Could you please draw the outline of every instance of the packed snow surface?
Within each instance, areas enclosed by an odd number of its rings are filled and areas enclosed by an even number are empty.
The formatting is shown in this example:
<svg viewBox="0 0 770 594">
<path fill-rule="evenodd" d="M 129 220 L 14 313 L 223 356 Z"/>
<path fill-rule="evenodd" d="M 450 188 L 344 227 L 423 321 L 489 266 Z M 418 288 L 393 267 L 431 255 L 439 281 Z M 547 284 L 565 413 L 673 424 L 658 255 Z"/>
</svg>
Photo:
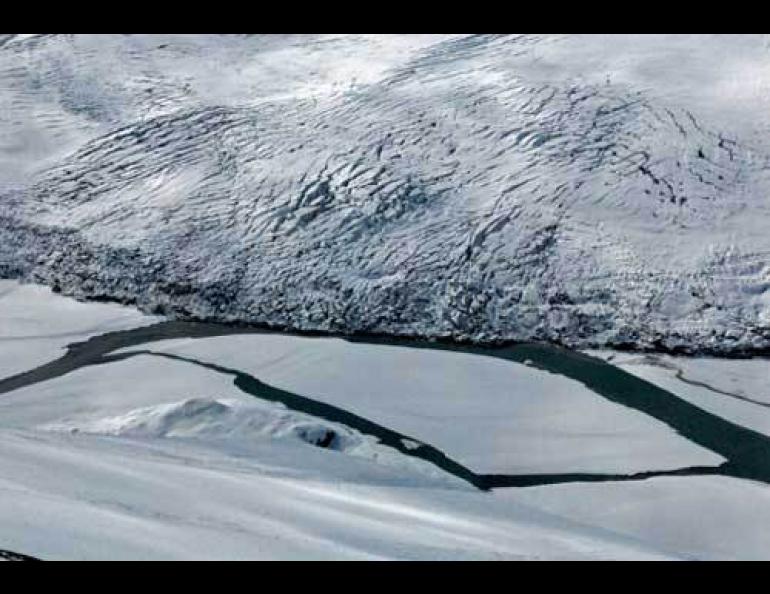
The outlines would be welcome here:
<svg viewBox="0 0 770 594">
<path fill-rule="evenodd" d="M 585 347 L 625 344 L 721 352 L 770 347 L 770 133 L 770 37 L 759 35 L 467 35 L 125 36 L 4 36 L 0 53 L 0 275 L 38 280 L 71 295 L 133 302 L 146 311 L 217 320 L 243 320 L 310 329 L 450 336 L 477 340 L 539 338 Z"/>
<path fill-rule="evenodd" d="M 676 552 L 654 547 L 635 538 L 541 511 L 535 506 L 513 502 L 466 488 L 384 484 L 369 465 L 355 465 L 343 455 L 307 447 L 301 453 L 275 444 L 249 457 L 239 457 L 203 446 L 160 440 L 151 443 L 93 436 L 1 431 L 0 440 L 0 524 L 5 548 L 49 559 L 447 559 L 626 558 L 655 559 L 679 557 Z"/>
<path fill-rule="evenodd" d="M 770 543 L 770 491 L 766 485 L 727 477 L 710 477 L 702 476 L 683 479 L 663 477 L 631 483 L 575 484 L 502 491 L 496 492 L 496 498 L 529 505 L 620 534 L 633 534 L 647 542 L 654 542 L 663 550 L 681 551 L 687 558 L 706 560 L 767 560 Z"/>
</svg>

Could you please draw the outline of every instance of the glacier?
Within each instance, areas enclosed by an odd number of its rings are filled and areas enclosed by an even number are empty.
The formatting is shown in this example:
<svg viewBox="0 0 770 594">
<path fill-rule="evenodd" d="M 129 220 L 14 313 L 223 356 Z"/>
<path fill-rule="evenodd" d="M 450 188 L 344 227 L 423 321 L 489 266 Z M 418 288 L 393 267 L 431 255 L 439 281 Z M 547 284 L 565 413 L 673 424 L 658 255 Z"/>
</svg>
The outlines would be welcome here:
<svg viewBox="0 0 770 594">
<path fill-rule="evenodd" d="M 300 330 L 379 333 L 477 341 L 544 340 L 579 348 L 624 347 L 719 354 L 756 352 L 770 347 L 770 134 L 770 36 L 688 35 L 298 35 L 292 36 L 32 35 L 0 37 L 0 277 L 41 283 L 72 297 L 130 303 L 145 312 L 176 318 L 263 324 Z"/>
</svg>

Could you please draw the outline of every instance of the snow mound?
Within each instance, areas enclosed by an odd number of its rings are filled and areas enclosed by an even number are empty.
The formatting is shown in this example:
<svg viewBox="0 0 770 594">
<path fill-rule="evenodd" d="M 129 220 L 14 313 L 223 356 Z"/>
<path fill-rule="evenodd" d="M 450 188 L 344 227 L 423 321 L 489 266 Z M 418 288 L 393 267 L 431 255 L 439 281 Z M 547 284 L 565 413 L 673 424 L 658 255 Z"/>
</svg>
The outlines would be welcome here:
<svg viewBox="0 0 770 594">
<path fill-rule="evenodd" d="M 345 426 L 328 422 L 272 404 L 245 404 L 237 400 L 204 398 L 191 398 L 185 400 L 133 409 L 115 416 L 70 418 L 41 425 L 37 428 L 47 431 L 110 436 L 135 439 L 184 439 L 224 446 L 227 450 L 248 452 L 250 446 L 278 441 L 288 445 L 312 446 L 369 460 L 378 464 L 399 468 L 435 478 L 455 480 L 428 462 L 406 456 L 391 448 L 380 444 L 376 438 L 362 434 Z"/>
<path fill-rule="evenodd" d="M 270 439 L 294 439 L 325 448 L 345 451 L 360 445 L 362 438 L 346 428 L 330 424 L 278 407 L 249 406 L 239 402 L 206 398 L 193 398 L 181 401 L 138 408 L 116 416 L 92 419 L 72 420 L 45 425 L 44 429 L 139 438 L 202 438 L 240 440 Z"/>
</svg>

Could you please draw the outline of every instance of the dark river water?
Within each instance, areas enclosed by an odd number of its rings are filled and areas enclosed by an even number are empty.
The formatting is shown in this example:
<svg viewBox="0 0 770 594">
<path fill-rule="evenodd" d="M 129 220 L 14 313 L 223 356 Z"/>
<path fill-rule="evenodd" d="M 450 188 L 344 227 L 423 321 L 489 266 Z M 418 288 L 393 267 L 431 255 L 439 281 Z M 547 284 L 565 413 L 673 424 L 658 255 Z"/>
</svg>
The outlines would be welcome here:
<svg viewBox="0 0 770 594">
<path fill-rule="evenodd" d="M 258 398 L 282 403 L 289 408 L 355 429 L 406 455 L 423 459 L 483 490 L 506 487 L 521 487 L 572 482 L 635 480 L 668 475 L 723 475 L 770 483 L 770 439 L 759 433 L 735 424 L 693 405 L 671 393 L 599 359 L 580 353 L 545 344 L 517 344 L 489 347 L 406 338 L 371 336 L 348 336 L 343 338 L 353 343 L 377 344 L 386 347 L 423 348 L 452 351 L 522 363 L 578 381 L 604 399 L 635 409 L 666 424 L 683 437 L 725 458 L 727 462 L 715 467 L 688 467 L 672 470 L 651 470 L 633 474 L 572 473 L 507 475 L 479 474 L 455 461 L 437 448 L 343 409 L 314 399 L 312 394 L 297 394 L 269 385 L 242 371 L 186 357 L 151 351 L 151 342 L 174 338 L 200 338 L 239 334 L 265 334 L 278 332 L 260 328 L 196 322 L 168 321 L 141 328 L 107 333 L 70 346 L 62 357 L 26 372 L 0 380 L 0 394 L 58 377 L 86 366 L 103 364 L 141 355 L 149 355 L 179 360 L 232 376 L 236 388 Z M 145 347 L 116 355 L 118 349 Z M 419 442 L 419 447 L 408 447 L 405 441 Z"/>
</svg>

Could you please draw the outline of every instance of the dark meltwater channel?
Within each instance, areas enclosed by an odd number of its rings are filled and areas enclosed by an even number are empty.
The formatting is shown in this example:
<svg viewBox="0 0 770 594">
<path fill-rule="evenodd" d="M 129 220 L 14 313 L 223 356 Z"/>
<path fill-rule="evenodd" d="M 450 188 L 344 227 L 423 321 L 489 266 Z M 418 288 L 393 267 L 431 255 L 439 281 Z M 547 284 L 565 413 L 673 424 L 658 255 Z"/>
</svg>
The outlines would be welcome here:
<svg viewBox="0 0 770 594">
<path fill-rule="evenodd" d="M 279 333 L 268 329 L 197 322 L 169 321 L 142 328 L 107 333 L 69 346 L 66 354 L 58 359 L 26 372 L 0 380 L 0 394 L 58 377 L 86 366 L 103 364 L 141 355 L 158 356 L 183 361 L 234 377 L 235 387 L 258 398 L 282 403 L 289 408 L 346 426 L 377 438 L 382 444 L 396 449 L 403 454 L 425 460 L 483 490 L 504 487 L 520 487 L 571 482 L 639 480 L 657 476 L 700 475 L 721 475 L 755 480 L 770 484 L 770 438 L 730 422 L 695 406 L 669 392 L 596 358 L 553 346 L 537 344 L 517 344 L 498 347 L 487 347 L 404 338 L 369 336 L 344 336 L 350 342 L 417 348 L 427 348 L 500 358 L 516 363 L 522 363 L 578 381 L 600 396 L 648 415 L 666 424 L 683 437 L 725 458 L 726 462 L 717 467 L 692 467 L 663 471 L 653 470 L 632 474 L 571 473 L 553 474 L 501 475 L 479 474 L 453 460 L 436 448 L 419 440 L 392 430 L 341 408 L 271 386 L 242 371 L 191 358 L 144 349 L 116 354 L 117 350 L 173 338 L 200 338 L 239 334 L 258 334 Z M 421 443 L 415 448 L 406 447 L 409 441 Z M 288 333 L 306 336 L 322 336 L 314 333 Z"/>
</svg>

